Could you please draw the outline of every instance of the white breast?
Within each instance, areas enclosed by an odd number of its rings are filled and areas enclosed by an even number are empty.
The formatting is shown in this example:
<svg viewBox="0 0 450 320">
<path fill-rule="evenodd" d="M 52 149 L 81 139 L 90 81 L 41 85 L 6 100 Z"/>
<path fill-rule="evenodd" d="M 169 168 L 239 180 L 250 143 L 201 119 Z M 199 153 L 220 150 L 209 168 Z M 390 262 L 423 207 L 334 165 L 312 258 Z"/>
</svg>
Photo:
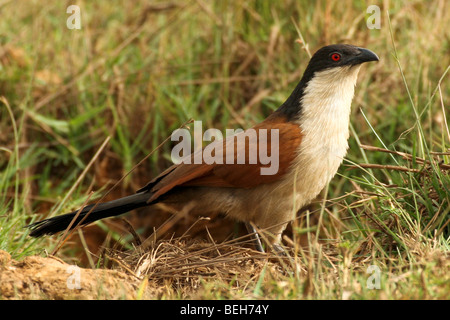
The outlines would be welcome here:
<svg viewBox="0 0 450 320">
<path fill-rule="evenodd" d="M 349 118 L 359 66 L 335 68 L 316 73 L 305 89 L 302 101 L 302 112 L 298 122 L 303 134 L 303 137 L 293 169 L 296 178 L 296 200 L 298 208 L 308 203 L 316 197 L 336 173 L 348 149 L 349 125 Z"/>
</svg>

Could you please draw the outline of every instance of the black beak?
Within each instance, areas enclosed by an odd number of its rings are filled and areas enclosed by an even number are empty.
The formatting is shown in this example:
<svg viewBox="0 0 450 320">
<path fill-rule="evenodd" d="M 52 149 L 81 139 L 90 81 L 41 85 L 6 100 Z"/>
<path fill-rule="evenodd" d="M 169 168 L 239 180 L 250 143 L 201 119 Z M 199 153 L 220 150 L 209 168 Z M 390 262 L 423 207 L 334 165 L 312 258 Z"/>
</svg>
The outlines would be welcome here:
<svg viewBox="0 0 450 320">
<path fill-rule="evenodd" d="M 361 64 L 365 62 L 375 61 L 379 61 L 379 57 L 373 52 L 367 49 L 363 48 L 358 48 L 359 54 L 355 55 L 354 57 L 350 59 L 350 63 L 353 65 L 356 65 Z"/>
</svg>

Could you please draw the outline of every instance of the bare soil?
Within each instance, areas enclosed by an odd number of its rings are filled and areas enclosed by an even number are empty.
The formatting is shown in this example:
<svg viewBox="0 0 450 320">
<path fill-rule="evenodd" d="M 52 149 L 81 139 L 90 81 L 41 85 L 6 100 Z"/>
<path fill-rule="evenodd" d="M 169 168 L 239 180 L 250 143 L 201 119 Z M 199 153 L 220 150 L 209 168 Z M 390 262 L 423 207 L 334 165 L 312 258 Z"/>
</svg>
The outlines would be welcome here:
<svg viewBox="0 0 450 320">
<path fill-rule="evenodd" d="M 51 257 L 29 256 L 20 261 L 13 260 L 9 254 L 4 251 L 0 251 L 0 299 L 134 299 L 138 291 L 138 282 L 136 278 L 119 271 L 102 269 L 88 269 L 75 267 L 68 264 L 57 258 Z M 76 283 L 78 275 L 80 282 Z"/>
</svg>

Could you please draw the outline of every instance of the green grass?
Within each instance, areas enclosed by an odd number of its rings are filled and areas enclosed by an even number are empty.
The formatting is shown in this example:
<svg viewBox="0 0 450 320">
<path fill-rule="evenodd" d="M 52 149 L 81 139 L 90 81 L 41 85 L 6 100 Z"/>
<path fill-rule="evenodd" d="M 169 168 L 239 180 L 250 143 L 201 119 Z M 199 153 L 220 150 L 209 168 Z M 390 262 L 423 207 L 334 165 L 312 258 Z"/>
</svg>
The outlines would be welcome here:
<svg viewBox="0 0 450 320">
<path fill-rule="evenodd" d="M 93 198 L 99 197 L 151 151 L 156 152 L 121 182 L 114 192 L 116 196 L 133 192 L 170 164 L 171 143 L 156 147 L 188 119 L 203 120 L 204 126 L 222 129 L 248 127 L 261 120 L 281 104 L 298 82 L 309 59 L 308 54 L 296 40 L 302 36 L 311 53 L 324 44 L 345 42 L 369 48 L 380 56 L 380 63 L 363 65 L 353 101 L 350 147 L 346 160 L 324 195 L 326 207 L 321 207 L 322 200 L 310 208 L 314 213 L 302 212 L 293 224 L 291 237 L 298 255 L 284 267 L 290 270 L 303 270 L 292 275 L 280 274 L 270 267 L 243 286 L 204 280 L 200 289 L 190 295 L 202 298 L 349 299 L 447 299 L 450 292 L 448 270 L 450 191 L 449 77 L 450 45 L 448 30 L 450 11 L 446 1 L 394 1 L 388 9 L 381 5 L 381 29 L 368 30 L 365 24 L 367 2 L 318 1 L 311 5 L 301 1 L 198 1 L 153 4 L 127 1 L 81 1 L 82 30 L 66 29 L 66 3 L 57 1 L 45 5 L 40 2 L 14 1 L 1 4 L 0 45 L 0 135 L 0 247 L 17 259 L 54 248 L 57 239 L 29 239 L 23 226 L 47 214 L 58 215 L 83 205 L 91 190 L 97 191 Z M 381 290 L 367 289 L 367 267 L 375 264 L 381 269 Z M 77 250 L 73 244 L 66 244 L 59 256 L 69 259 Z M 108 136 L 109 141 L 90 169 L 85 168 Z M 183 293 L 169 289 L 164 297 L 183 298 Z M 76 183 L 85 170 L 85 178 Z"/>
</svg>

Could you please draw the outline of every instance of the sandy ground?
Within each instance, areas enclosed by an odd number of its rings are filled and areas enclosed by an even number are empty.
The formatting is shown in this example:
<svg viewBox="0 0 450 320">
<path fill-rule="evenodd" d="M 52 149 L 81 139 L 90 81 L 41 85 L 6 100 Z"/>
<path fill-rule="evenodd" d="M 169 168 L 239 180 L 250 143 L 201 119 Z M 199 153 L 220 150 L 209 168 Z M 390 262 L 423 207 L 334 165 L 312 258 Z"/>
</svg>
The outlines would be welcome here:
<svg viewBox="0 0 450 320">
<path fill-rule="evenodd" d="M 114 270 L 96 269 L 85 269 L 70 265 L 56 258 L 33 256 L 27 257 L 21 261 L 14 261 L 7 252 L 0 250 L 0 299 L 135 299 L 138 292 L 139 281 L 135 278 L 122 272 Z"/>
</svg>

